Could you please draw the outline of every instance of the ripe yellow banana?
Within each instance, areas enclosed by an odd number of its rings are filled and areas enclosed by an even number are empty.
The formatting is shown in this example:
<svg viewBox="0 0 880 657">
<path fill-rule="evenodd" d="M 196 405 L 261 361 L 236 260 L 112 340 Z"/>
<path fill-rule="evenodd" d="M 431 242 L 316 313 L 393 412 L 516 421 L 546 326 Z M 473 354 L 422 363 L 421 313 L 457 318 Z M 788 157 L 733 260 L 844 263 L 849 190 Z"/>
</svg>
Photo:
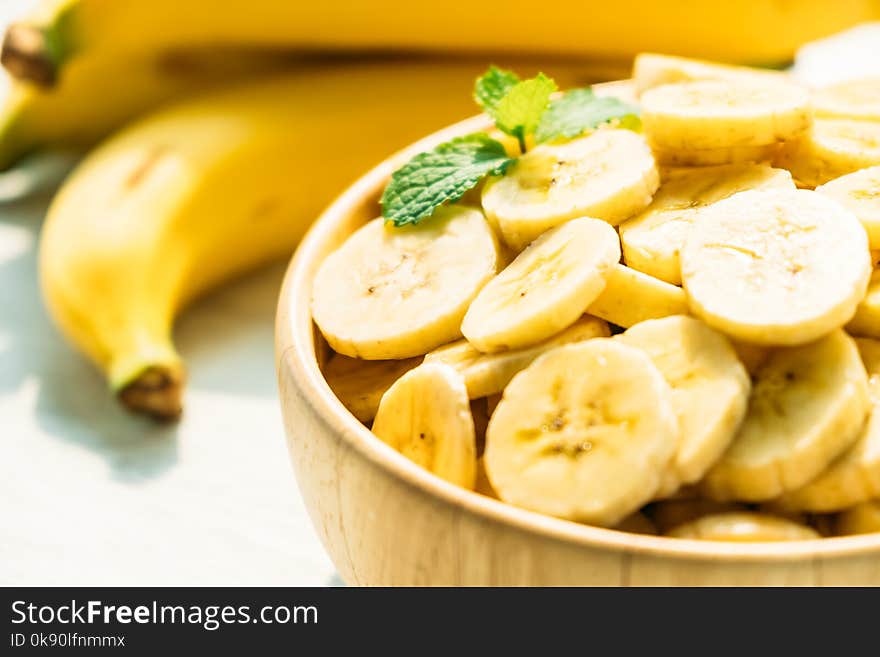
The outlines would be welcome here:
<svg viewBox="0 0 880 657">
<path fill-rule="evenodd" d="M 795 3 L 768 3 L 761 0 L 735 0 L 728 2 L 633 0 L 624 11 L 597 11 L 593 5 L 576 0 L 562 0 L 535 21 L 533 4 L 515 0 L 498 11 L 474 11 L 472 4 L 461 0 L 450 0 L 426 22 L 424 6 L 405 0 L 348 0 L 343 5 L 283 0 L 235 0 L 219 3 L 209 0 L 151 0 L 50 0 L 7 36 L 3 60 L 17 74 L 47 84 L 58 78 L 70 62 L 83 53 L 99 53 L 110 58 L 134 52 L 151 52 L 200 45 L 260 45 L 342 49 L 421 50 L 562 53 L 625 59 L 644 49 L 720 60 L 763 63 L 788 61 L 802 43 L 878 16 L 874 0 L 807 1 Z"/>
<path fill-rule="evenodd" d="M 47 89 L 31 84 L 14 81 L 9 92 L 0 103 L 0 171 L 9 168 L 25 155 L 46 148 L 79 149 L 90 146 L 131 119 L 175 97 L 203 92 L 223 84 L 289 68 L 291 56 L 280 52 L 222 51 L 215 49 L 195 49 L 190 51 L 129 58 L 87 57 L 78 58 L 67 67 L 64 75 L 53 88 Z"/>
<path fill-rule="evenodd" d="M 131 409 L 168 418 L 180 413 L 183 366 L 170 338 L 174 316 L 191 298 L 237 274 L 291 253 L 298 239 L 320 210 L 345 183 L 390 152 L 469 111 L 470 73 L 458 68 L 431 67 L 430 78 L 436 94 L 413 93 L 428 74 L 424 68 L 351 67 L 319 73 L 297 74 L 212 94 L 167 108 L 136 123 L 103 144 L 79 165 L 51 205 L 41 242 L 40 269 L 46 303 L 63 332 L 107 374 L 111 387 Z"/>
</svg>

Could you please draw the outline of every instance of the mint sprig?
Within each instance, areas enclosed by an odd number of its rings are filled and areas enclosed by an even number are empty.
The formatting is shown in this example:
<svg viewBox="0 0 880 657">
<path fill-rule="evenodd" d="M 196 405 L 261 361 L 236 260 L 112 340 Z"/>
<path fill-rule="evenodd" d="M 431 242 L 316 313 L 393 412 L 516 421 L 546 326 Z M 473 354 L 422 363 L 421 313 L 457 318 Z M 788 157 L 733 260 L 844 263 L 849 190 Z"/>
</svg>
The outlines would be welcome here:
<svg viewBox="0 0 880 657">
<path fill-rule="evenodd" d="M 502 144 L 483 133 L 475 133 L 441 144 L 432 150 L 419 154 L 394 173 L 381 198 L 383 216 L 397 226 L 415 224 L 432 214 L 439 205 L 456 201 L 487 175 L 502 175 L 513 160 L 507 155 Z"/>
<path fill-rule="evenodd" d="M 514 137 L 518 140 L 521 152 L 526 152 L 526 136 L 535 132 L 543 114 L 548 107 L 552 95 L 557 89 L 557 84 L 550 78 L 541 73 L 534 78 L 520 82 L 510 88 L 506 95 L 488 112 L 493 118 L 498 129 L 505 133 Z"/>
<path fill-rule="evenodd" d="M 637 128 L 639 124 L 639 109 L 615 97 L 599 97 L 589 88 L 581 88 L 569 91 L 559 98 L 553 101 L 543 114 L 535 132 L 535 141 L 541 143 L 562 139 L 573 139 L 601 125 L 614 121 L 627 128 Z"/>
<path fill-rule="evenodd" d="M 476 80 L 474 90 L 474 98 L 477 103 L 484 111 L 491 112 L 496 106 L 508 93 L 512 88 L 520 82 L 520 78 L 514 73 L 491 65 L 486 73 L 481 76 Z"/>
<path fill-rule="evenodd" d="M 517 139 L 521 153 L 526 153 L 529 135 L 538 143 L 574 138 L 605 123 L 614 122 L 621 127 L 638 128 L 638 108 L 613 97 L 597 97 L 590 88 L 574 89 L 551 101 L 558 85 L 542 73 L 528 80 L 520 80 L 516 74 L 493 66 L 475 82 L 474 99 L 494 121 L 499 130 Z M 414 224 L 431 215 L 436 208 L 444 204 L 455 202 L 487 176 L 501 176 L 517 158 L 508 156 L 503 145 L 484 133 L 476 133 L 441 144 L 430 151 L 417 155 L 394 173 L 381 198 L 383 216 L 397 226 Z"/>
</svg>

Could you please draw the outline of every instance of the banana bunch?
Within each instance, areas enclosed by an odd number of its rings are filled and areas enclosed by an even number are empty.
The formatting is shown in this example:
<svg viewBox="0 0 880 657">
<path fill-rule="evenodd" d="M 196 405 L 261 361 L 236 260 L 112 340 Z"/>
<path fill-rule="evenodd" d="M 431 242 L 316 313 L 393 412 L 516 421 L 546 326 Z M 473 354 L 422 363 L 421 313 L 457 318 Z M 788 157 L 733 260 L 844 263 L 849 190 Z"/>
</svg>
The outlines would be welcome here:
<svg viewBox="0 0 880 657">
<path fill-rule="evenodd" d="M 333 352 L 324 373 L 341 400 L 380 439 L 445 480 L 535 512 L 588 524 L 694 540 L 773 541 L 816 539 L 828 534 L 879 531 L 876 508 L 880 491 L 880 274 L 873 273 L 880 208 L 880 156 L 871 149 L 876 124 L 865 118 L 871 90 L 880 95 L 880 82 L 810 92 L 780 74 L 657 55 L 638 57 L 633 74 L 642 105 L 642 132 L 611 125 L 535 145 L 458 202 L 441 205 L 428 219 L 401 226 L 380 217 L 364 225 L 321 263 L 310 299 L 314 321 Z M 860 129 L 828 141 L 837 156 L 816 150 L 832 121 L 849 122 Z M 813 110 L 813 97 L 827 97 L 821 119 Z M 831 109 L 850 118 L 826 118 Z M 798 151 L 797 166 L 785 166 Z"/>
</svg>

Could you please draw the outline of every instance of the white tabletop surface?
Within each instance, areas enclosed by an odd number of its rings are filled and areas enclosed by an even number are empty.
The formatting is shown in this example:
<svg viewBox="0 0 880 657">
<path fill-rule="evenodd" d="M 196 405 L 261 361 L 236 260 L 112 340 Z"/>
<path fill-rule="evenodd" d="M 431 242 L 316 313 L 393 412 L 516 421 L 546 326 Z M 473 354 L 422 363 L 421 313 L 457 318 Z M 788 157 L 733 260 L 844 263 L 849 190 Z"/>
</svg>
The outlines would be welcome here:
<svg viewBox="0 0 880 657">
<path fill-rule="evenodd" d="M 277 266 L 224 289 L 188 310 L 178 323 L 176 337 L 190 374 L 185 416 L 177 426 L 163 427 L 126 415 L 108 394 L 102 377 L 63 342 L 46 316 L 39 298 L 36 263 L 39 229 L 49 197 L 47 193 L 23 200 L 0 203 L 0 585 L 323 585 L 340 583 L 312 528 L 300 498 L 288 459 L 277 399 L 273 352 L 273 318 L 283 266 Z M 852 62 L 853 38 L 818 53 L 810 50 L 811 68 L 802 72 L 809 81 L 827 82 L 829 71 L 852 70 L 834 61 L 842 53 Z M 19 174 L 0 176 L 0 197 L 7 196 L 25 181 Z M 0 5 L 0 24 L 32 1 Z M 880 44 L 876 33 L 856 38 L 864 55 Z"/>
</svg>

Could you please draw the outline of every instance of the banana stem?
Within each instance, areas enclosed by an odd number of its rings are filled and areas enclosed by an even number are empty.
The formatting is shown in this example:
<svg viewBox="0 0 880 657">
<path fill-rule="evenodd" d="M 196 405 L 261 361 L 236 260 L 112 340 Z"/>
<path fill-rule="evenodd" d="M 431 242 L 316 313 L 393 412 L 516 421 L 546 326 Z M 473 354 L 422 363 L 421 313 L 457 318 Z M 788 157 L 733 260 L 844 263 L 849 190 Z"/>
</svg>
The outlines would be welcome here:
<svg viewBox="0 0 880 657">
<path fill-rule="evenodd" d="M 50 54 L 46 34 L 40 28 L 24 24 L 13 24 L 6 30 L 0 51 L 0 64 L 15 78 L 28 81 L 43 87 L 51 87 L 56 83 L 57 73 L 55 63 Z"/>
<path fill-rule="evenodd" d="M 184 376 L 181 370 L 165 366 L 151 366 L 142 372 L 118 392 L 119 399 L 130 411 L 147 415 L 161 421 L 173 421 L 179 418 L 182 412 L 182 395 Z"/>
</svg>

